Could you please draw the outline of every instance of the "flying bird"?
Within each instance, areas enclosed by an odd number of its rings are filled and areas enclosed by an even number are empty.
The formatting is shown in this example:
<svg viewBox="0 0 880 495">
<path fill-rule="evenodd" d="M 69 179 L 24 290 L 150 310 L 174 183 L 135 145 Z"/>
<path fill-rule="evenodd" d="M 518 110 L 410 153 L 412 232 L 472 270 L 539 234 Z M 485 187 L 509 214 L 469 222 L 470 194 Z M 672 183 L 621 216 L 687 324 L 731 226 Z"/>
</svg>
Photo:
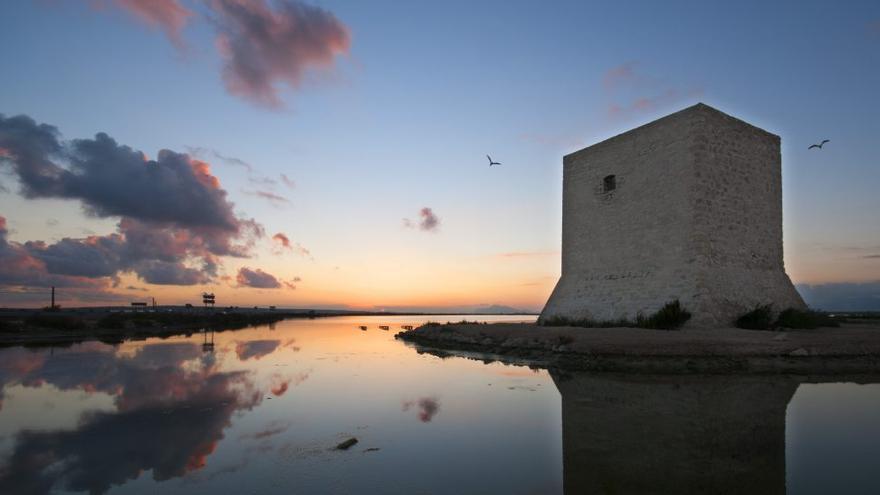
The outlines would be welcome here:
<svg viewBox="0 0 880 495">
<path fill-rule="evenodd" d="M 494 165 L 502 165 L 500 164 L 502 163 L 493 161 L 491 157 L 488 155 L 486 155 L 488 160 L 489 160 L 489 165 L 490 167 Z"/>
<path fill-rule="evenodd" d="M 825 139 L 818 144 L 813 144 L 807 148 L 809 149 L 818 148 L 818 149 L 822 149 L 823 145 L 831 140 Z"/>
</svg>

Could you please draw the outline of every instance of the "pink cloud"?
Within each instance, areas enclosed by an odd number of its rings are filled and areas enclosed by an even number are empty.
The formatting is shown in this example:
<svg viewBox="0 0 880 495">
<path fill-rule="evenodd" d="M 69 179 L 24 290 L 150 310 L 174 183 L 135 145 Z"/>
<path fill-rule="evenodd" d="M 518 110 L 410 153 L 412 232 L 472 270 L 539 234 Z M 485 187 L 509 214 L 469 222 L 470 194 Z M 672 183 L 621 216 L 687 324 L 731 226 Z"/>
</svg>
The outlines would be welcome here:
<svg viewBox="0 0 880 495">
<path fill-rule="evenodd" d="M 282 173 L 280 176 L 281 181 L 290 189 L 294 189 L 296 186 L 296 184 L 294 180 L 290 179 L 287 175 Z"/>
<path fill-rule="evenodd" d="M 440 220 L 430 207 L 423 207 L 419 212 L 420 219 L 417 223 L 407 218 L 402 218 L 403 226 L 406 228 L 415 228 L 417 225 L 420 230 L 426 231 L 435 232 L 439 229 Z"/>
<path fill-rule="evenodd" d="M 140 20 L 150 26 L 162 29 L 171 42 L 180 49 L 184 46 L 181 33 L 191 17 L 193 16 L 193 12 L 186 8 L 177 0 L 115 0 L 116 4 L 121 8 L 128 11 Z"/>
<path fill-rule="evenodd" d="M 602 79 L 602 85 L 607 90 L 613 90 L 622 85 L 631 83 L 637 80 L 637 76 L 635 70 L 635 62 L 627 62 L 627 63 L 614 67 L 605 72 Z"/>
<path fill-rule="evenodd" d="M 336 57 L 348 53 L 351 44 L 349 29 L 330 12 L 297 0 L 277 0 L 273 8 L 264 0 L 212 0 L 209 4 L 213 14 L 212 20 L 217 30 L 217 47 L 224 61 L 223 78 L 227 89 L 230 93 L 262 106 L 276 108 L 284 106 L 279 94 L 279 87 L 299 88 L 308 70 L 331 67 Z"/>
<path fill-rule="evenodd" d="M 279 250 L 274 254 L 282 254 L 283 251 L 289 251 L 304 257 L 308 257 L 311 258 L 311 254 L 309 250 L 301 245 L 299 242 L 292 242 L 287 235 L 279 232 L 272 236 L 272 240 L 278 245 Z"/>
<path fill-rule="evenodd" d="M 236 280 L 240 287 L 248 287 L 270 289 L 276 289 L 281 287 L 282 285 L 276 277 L 258 268 L 253 270 L 246 267 L 241 267 L 237 275 Z"/>
</svg>

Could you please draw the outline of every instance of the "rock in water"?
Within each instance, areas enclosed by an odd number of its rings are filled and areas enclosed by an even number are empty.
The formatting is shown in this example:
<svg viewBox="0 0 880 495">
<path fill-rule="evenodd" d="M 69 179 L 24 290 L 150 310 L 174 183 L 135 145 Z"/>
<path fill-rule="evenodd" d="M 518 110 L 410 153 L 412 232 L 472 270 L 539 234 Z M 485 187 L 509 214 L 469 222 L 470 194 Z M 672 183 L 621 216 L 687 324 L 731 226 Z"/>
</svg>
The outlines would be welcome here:
<svg viewBox="0 0 880 495">
<path fill-rule="evenodd" d="M 352 437 L 337 445 L 336 448 L 338 450 L 347 450 L 351 447 L 358 443 L 358 441 L 356 438 Z"/>
</svg>

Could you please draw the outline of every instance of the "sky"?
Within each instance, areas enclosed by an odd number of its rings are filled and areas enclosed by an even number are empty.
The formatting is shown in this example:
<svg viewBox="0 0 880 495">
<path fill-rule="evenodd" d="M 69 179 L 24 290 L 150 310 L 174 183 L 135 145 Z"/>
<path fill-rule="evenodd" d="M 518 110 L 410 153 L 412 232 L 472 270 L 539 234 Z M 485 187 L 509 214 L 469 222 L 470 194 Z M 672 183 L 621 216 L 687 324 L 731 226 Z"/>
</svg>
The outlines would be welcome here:
<svg viewBox="0 0 880 495">
<path fill-rule="evenodd" d="M 790 276 L 811 304 L 838 309 L 880 309 L 880 166 L 875 138 L 880 134 L 880 5 L 876 2 L 556 2 L 384 2 L 268 0 L 12 0 L 0 3 L 0 115 L 0 306 L 45 306 L 48 286 L 56 285 L 63 305 L 88 305 L 156 299 L 159 304 L 198 303 L 203 290 L 216 293 L 218 304 L 375 309 L 463 309 L 495 304 L 539 311 L 560 276 L 562 156 L 700 101 L 782 136 L 785 266 Z M 806 149 L 820 139 L 831 139 L 821 151 Z M 503 164 L 489 168 L 486 154 Z"/>
</svg>

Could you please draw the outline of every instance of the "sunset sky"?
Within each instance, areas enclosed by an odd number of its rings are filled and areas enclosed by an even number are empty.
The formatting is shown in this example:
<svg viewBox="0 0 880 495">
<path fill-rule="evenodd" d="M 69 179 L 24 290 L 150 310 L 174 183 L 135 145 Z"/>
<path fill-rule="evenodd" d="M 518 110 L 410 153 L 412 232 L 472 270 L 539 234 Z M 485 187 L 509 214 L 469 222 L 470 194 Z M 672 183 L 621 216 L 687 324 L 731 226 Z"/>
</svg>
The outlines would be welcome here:
<svg viewBox="0 0 880 495">
<path fill-rule="evenodd" d="M 880 308 L 880 96 L 880 2 L 610 2 L 191 0 L 9 0 L 0 3 L 0 236 L 0 306 L 45 306 L 48 286 L 57 285 L 62 305 L 118 304 L 155 297 L 160 304 L 198 302 L 201 291 L 215 291 L 219 305 L 265 305 L 375 309 L 463 309 L 495 304 L 540 310 L 560 274 L 562 155 L 700 101 L 782 136 L 785 263 L 792 280 L 808 293 L 848 291 Z M 823 139 L 831 140 L 820 152 L 806 147 Z M 489 168 L 486 153 L 503 165 Z"/>
</svg>

